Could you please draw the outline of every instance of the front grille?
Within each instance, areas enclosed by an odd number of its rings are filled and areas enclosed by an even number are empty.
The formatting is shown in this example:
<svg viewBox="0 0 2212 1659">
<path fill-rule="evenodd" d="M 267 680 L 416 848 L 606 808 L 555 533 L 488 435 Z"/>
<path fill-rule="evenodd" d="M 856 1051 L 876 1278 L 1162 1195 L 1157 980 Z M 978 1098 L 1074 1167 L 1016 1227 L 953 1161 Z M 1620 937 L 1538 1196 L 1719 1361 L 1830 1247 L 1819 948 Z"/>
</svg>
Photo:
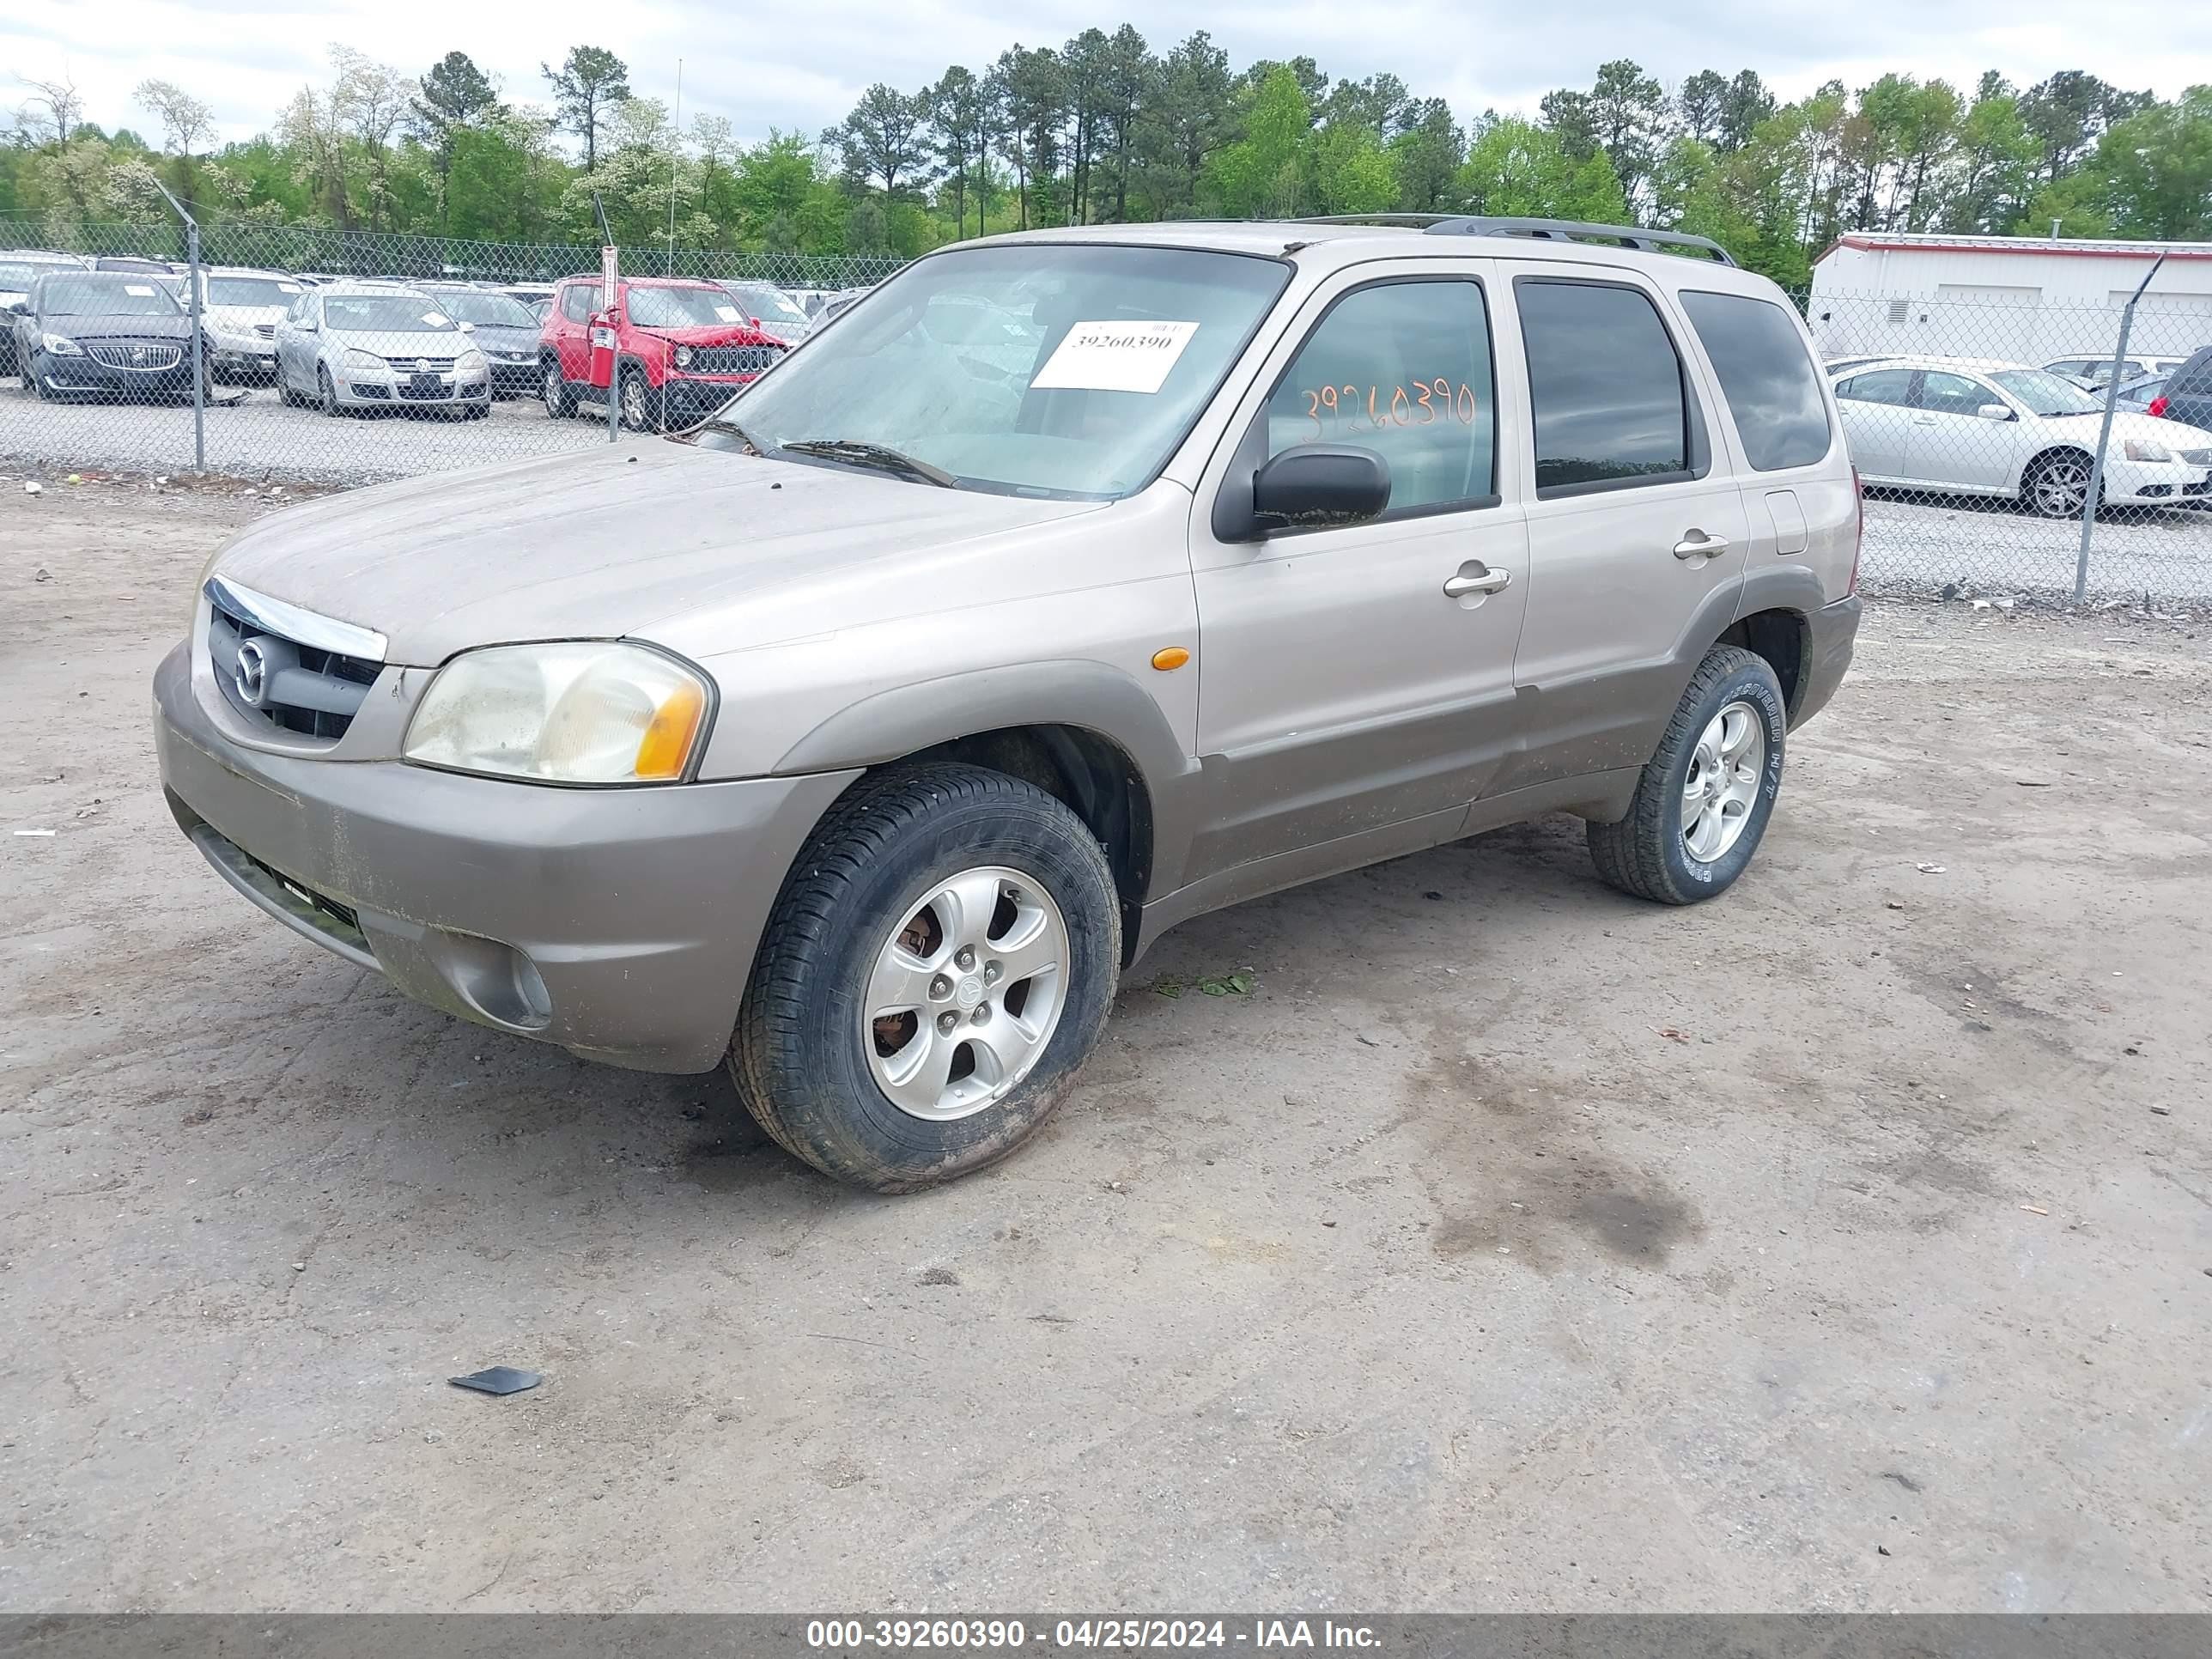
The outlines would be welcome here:
<svg viewBox="0 0 2212 1659">
<path fill-rule="evenodd" d="M 110 368 L 147 372 L 158 372 L 176 368 L 182 362 L 183 348 L 170 343 L 93 343 L 85 348 L 92 361 Z"/>
<path fill-rule="evenodd" d="M 695 374 L 734 375 L 742 374 L 757 375 L 768 372 L 781 355 L 783 348 L 766 344 L 693 347 L 690 362 L 684 371 Z"/>
<path fill-rule="evenodd" d="M 294 642 L 234 615 L 212 602 L 208 641 L 212 671 L 229 702 L 243 715 L 298 734 L 334 742 L 345 733 L 381 669 L 379 663 Z M 241 647 L 258 642 L 263 686 L 259 702 L 250 698 L 241 685 Z"/>
<path fill-rule="evenodd" d="M 255 324 L 253 331 L 256 335 L 264 339 L 273 339 L 275 324 Z"/>
<path fill-rule="evenodd" d="M 399 374 L 440 373 L 452 371 L 457 360 L 451 356 L 387 356 L 385 360 L 392 369 Z"/>
</svg>

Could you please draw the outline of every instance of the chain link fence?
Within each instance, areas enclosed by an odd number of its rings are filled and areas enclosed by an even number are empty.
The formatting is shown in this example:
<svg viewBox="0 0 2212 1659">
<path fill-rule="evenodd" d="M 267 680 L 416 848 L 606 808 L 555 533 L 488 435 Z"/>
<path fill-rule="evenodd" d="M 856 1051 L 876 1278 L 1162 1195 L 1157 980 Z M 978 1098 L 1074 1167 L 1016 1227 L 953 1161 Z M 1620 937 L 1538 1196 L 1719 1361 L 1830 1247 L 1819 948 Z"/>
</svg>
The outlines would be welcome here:
<svg viewBox="0 0 2212 1659">
<path fill-rule="evenodd" d="M 198 295 L 206 355 L 200 411 L 193 410 L 185 230 L 180 223 L 94 227 L 56 242 L 28 222 L 0 218 L 0 303 L 44 292 L 63 307 L 122 305 L 77 351 L 65 316 L 9 314 L 0 337 L 0 465 L 21 473 L 94 469 L 149 476 L 195 470 L 258 481 L 347 485 L 605 444 L 617 419 L 636 428 L 677 423 L 714 405 L 900 261 L 641 246 L 621 251 L 625 277 L 688 279 L 652 301 L 659 325 L 716 329 L 731 344 L 670 382 L 665 366 L 630 361 L 618 336 L 592 353 L 599 249 L 584 245 L 492 244 L 315 228 L 229 223 L 204 229 Z M 2147 293 L 2118 350 L 2125 295 L 2069 307 L 2025 291 L 1986 298 L 1822 291 L 1796 296 L 1837 390 L 1844 427 L 1869 492 L 1862 579 L 1875 590 L 2062 598 L 2074 593 L 2162 603 L 2212 601 L 2212 299 Z M 62 270 L 86 280 L 37 287 L 37 277 Z"/>
<path fill-rule="evenodd" d="M 594 245 L 486 243 L 306 227 L 224 223 L 201 231 L 199 282 L 191 281 L 183 223 L 93 226 L 58 239 L 32 222 L 0 217 L 0 304 L 23 303 L 0 330 L 0 465 L 22 473 L 95 470 L 155 476 L 197 471 L 256 481 L 350 485 L 571 450 L 609 441 L 608 391 L 628 392 L 628 423 L 636 428 L 672 424 L 720 404 L 789 346 L 902 263 L 893 258 L 830 258 L 647 246 L 621 250 L 623 276 L 654 290 L 631 307 L 639 329 L 699 331 L 694 365 L 624 357 L 621 338 L 594 374 L 592 329 L 601 250 Z M 198 298 L 204 350 L 198 410 L 194 410 L 191 307 Z"/>
</svg>

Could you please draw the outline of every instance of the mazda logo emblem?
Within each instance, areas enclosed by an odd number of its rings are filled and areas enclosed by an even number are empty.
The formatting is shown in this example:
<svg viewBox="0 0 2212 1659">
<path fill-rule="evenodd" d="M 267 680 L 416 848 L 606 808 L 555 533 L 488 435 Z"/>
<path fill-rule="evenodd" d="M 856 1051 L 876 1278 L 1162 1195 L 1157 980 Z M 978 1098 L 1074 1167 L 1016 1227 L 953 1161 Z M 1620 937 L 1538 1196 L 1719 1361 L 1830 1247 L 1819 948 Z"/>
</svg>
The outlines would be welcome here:
<svg viewBox="0 0 2212 1659">
<path fill-rule="evenodd" d="M 235 685 L 240 697 L 251 705 L 262 707 L 266 694 L 270 665 L 265 652 L 258 641 L 247 641 L 238 647 Z"/>
</svg>

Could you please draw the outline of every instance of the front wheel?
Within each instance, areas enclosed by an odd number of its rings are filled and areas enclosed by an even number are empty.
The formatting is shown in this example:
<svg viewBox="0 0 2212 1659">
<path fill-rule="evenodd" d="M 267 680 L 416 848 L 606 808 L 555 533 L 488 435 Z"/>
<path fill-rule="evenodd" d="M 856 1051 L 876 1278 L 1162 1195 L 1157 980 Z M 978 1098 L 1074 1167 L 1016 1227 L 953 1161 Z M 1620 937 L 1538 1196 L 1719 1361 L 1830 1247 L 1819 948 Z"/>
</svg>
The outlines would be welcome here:
<svg viewBox="0 0 2212 1659">
<path fill-rule="evenodd" d="M 2081 518 L 2088 497 L 2092 463 L 2088 456 L 2074 452 L 2063 452 L 2039 459 L 2027 470 L 2021 491 L 2027 505 L 2040 516 L 2056 520 Z"/>
<path fill-rule="evenodd" d="M 741 1097 L 768 1133 L 787 1151 L 833 1177 L 884 1192 L 913 1191 L 974 1171 L 1010 1153 L 1050 1117 L 1101 1034 L 1115 992 L 1120 962 L 1120 913 L 1113 879 L 1097 839 L 1062 803 L 1028 783 L 969 764 L 935 763 L 895 768 L 862 780 L 836 805 L 796 861 L 768 925 L 739 1016 L 728 1062 Z"/>
<path fill-rule="evenodd" d="M 1657 902 L 1682 905 L 1712 897 L 1730 886 L 1747 866 L 1769 821 L 1783 772 L 1788 715 L 1778 680 L 1766 660 L 1741 647 L 1717 645 L 1705 655 L 1639 779 L 1628 813 L 1617 823 L 1589 823 L 1585 835 L 1600 878 L 1627 893 Z"/>
</svg>

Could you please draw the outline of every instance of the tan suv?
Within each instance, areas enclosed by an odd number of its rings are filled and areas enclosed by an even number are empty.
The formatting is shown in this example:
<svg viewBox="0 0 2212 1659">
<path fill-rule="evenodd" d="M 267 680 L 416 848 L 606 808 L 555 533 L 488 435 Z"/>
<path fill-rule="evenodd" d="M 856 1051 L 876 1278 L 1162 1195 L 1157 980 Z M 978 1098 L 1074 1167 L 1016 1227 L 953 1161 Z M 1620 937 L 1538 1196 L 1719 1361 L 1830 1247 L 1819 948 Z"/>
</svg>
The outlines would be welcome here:
<svg viewBox="0 0 2212 1659">
<path fill-rule="evenodd" d="M 956 246 L 915 262 L 691 434 L 367 489 L 272 514 L 237 536 L 206 571 L 191 631 L 156 675 L 161 768 L 177 820 L 230 885 L 292 927 L 424 1001 L 484 1024 L 628 1066 L 681 1073 L 727 1062 L 745 1102 L 777 1141 L 823 1171 L 887 1190 L 933 1183 L 1005 1155 L 1050 1114 L 1102 1031 L 1120 975 L 1176 922 L 1245 898 L 1549 811 L 1582 816 L 1600 875 L 1641 898 L 1680 904 L 1718 894 L 1745 869 L 1773 811 L 1789 731 L 1826 702 L 1846 669 L 1856 623 L 1857 492 L 1830 393 L 1783 294 L 1696 239 L 1586 226 L 1460 219 L 1426 224 L 1187 224 L 1042 232 Z"/>
</svg>

